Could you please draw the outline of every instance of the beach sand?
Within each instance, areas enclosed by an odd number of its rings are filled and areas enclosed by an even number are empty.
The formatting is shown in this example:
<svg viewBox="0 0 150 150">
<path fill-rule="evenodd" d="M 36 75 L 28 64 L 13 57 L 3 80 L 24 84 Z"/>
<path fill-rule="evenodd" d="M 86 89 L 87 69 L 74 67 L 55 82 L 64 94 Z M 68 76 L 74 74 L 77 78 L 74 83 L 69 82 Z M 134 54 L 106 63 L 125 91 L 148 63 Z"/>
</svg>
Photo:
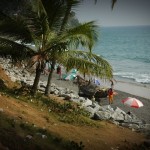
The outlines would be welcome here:
<svg viewBox="0 0 150 150">
<path fill-rule="evenodd" d="M 114 82 L 114 89 L 118 94 L 114 96 L 114 102 L 111 106 L 114 108 L 118 107 L 124 111 L 127 112 L 130 110 L 133 113 L 140 119 L 146 122 L 146 123 L 150 123 L 150 112 L 149 114 L 150 108 L 150 89 L 145 87 L 139 86 L 135 84 L 133 84 L 126 82 L 116 81 L 118 82 Z M 71 81 L 59 80 L 57 79 L 59 79 L 58 75 L 54 73 L 53 77 L 52 82 L 61 87 L 67 88 L 71 90 L 76 91 L 78 94 L 78 86 Z M 124 99 L 128 97 L 134 97 L 140 100 L 144 105 L 143 107 L 139 108 L 132 108 L 125 105 L 122 102 L 123 98 Z M 108 105 L 108 98 L 101 98 L 101 105 Z M 100 84 L 102 87 L 106 87 L 108 88 L 110 87 L 110 83 L 104 82 Z M 47 80 L 47 76 L 42 75 L 42 80 Z"/>
</svg>

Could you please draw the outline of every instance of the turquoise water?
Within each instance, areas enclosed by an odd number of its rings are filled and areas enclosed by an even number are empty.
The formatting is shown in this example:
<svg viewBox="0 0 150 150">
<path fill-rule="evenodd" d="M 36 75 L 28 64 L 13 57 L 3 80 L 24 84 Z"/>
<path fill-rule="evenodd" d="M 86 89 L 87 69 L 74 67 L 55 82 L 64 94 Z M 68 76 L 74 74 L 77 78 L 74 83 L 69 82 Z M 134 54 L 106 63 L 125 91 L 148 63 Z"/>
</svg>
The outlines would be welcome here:
<svg viewBox="0 0 150 150">
<path fill-rule="evenodd" d="M 112 65 L 114 72 L 114 74 L 115 78 L 119 78 L 121 80 L 126 80 L 132 82 L 134 82 L 146 85 L 150 85 L 150 26 L 137 26 L 133 27 L 101 27 L 100 32 L 99 30 L 100 38 L 95 48 L 94 47 L 94 52 L 99 55 L 101 55 Z"/>
</svg>

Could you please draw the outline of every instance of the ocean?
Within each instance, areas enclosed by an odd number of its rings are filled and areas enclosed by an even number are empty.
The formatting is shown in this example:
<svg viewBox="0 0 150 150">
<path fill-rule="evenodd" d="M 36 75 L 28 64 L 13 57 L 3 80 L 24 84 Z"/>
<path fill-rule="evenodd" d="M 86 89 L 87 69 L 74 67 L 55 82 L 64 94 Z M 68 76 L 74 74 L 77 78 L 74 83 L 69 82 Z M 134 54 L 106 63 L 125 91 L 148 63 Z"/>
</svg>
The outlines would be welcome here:
<svg viewBox="0 0 150 150">
<path fill-rule="evenodd" d="M 112 65 L 114 78 L 121 81 L 131 82 L 142 85 L 143 86 L 150 87 L 150 26 L 130 26 L 132 27 L 126 26 L 128 27 L 101 27 L 99 31 L 99 39 L 94 49 L 94 53 L 100 55 L 104 58 Z"/>
</svg>

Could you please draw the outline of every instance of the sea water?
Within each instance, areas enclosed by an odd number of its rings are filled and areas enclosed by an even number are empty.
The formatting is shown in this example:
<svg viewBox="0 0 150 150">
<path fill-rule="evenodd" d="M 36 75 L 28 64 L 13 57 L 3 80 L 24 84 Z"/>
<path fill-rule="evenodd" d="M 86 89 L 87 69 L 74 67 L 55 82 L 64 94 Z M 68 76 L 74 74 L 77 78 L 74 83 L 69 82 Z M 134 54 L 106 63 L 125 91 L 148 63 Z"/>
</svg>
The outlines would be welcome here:
<svg viewBox="0 0 150 150">
<path fill-rule="evenodd" d="M 150 26 L 130 26 L 132 27 L 126 26 L 128 27 L 101 27 L 99 31 L 99 39 L 94 49 L 94 53 L 100 55 L 104 58 L 112 65 L 114 77 L 115 79 L 123 81 L 127 81 L 140 84 L 145 86 L 150 87 Z"/>
</svg>

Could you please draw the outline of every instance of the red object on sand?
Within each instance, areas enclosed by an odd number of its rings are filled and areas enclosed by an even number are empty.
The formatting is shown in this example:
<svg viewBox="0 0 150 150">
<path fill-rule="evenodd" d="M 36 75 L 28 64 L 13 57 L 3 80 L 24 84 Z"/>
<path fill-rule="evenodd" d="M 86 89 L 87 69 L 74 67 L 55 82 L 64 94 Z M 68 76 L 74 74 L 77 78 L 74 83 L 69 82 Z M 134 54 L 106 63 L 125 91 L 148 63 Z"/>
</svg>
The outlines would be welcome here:
<svg viewBox="0 0 150 150">
<path fill-rule="evenodd" d="M 114 91 L 113 94 L 113 95 L 117 95 L 118 93 Z"/>
<path fill-rule="evenodd" d="M 144 106 L 142 102 L 135 98 L 129 97 L 123 100 L 122 101 L 125 105 L 136 108 L 140 108 L 140 107 Z"/>
</svg>

